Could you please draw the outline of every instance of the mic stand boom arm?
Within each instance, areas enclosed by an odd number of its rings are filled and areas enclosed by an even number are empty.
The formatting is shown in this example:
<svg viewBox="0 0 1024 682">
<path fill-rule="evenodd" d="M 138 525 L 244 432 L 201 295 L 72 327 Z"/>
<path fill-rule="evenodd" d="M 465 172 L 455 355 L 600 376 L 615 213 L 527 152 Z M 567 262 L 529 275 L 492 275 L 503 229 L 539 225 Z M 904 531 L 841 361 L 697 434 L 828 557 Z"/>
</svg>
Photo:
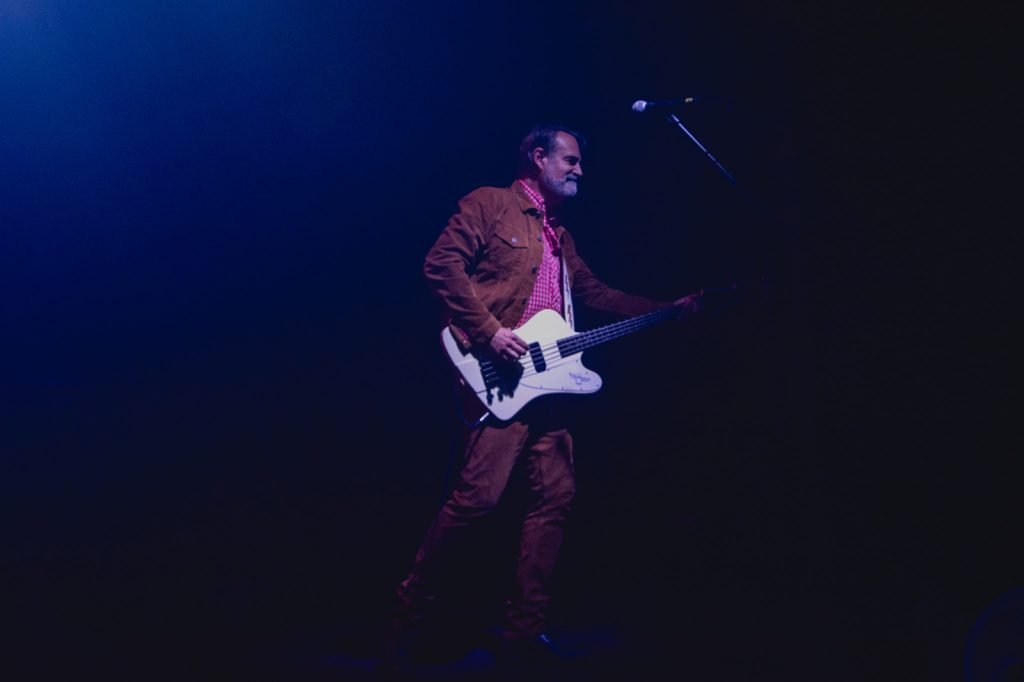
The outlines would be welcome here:
<svg viewBox="0 0 1024 682">
<path fill-rule="evenodd" d="M 703 145 L 684 125 L 675 113 L 669 112 L 666 117 L 668 121 L 675 124 L 705 155 L 721 172 L 730 182 L 750 208 L 756 212 L 760 218 L 767 223 L 771 222 L 770 213 L 763 203 L 749 192 Z"/>
<path fill-rule="evenodd" d="M 734 177 L 726 169 L 701 143 L 683 124 L 679 118 L 673 113 L 668 113 L 667 119 L 672 122 L 689 137 L 706 156 L 725 176 L 734 186 L 738 186 Z"/>
</svg>

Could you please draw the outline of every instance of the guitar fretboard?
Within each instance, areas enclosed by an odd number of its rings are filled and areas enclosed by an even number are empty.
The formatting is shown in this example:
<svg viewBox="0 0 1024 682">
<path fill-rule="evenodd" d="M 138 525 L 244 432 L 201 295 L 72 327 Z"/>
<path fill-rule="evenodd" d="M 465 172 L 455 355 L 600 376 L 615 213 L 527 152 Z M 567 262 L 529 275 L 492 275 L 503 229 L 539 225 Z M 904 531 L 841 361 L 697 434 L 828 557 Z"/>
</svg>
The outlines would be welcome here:
<svg viewBox="0 0 1024 682">
<path fill-rule="evenodd" d="M 609 341 L 673 318 L 679 316 L 682 312 L 680 308 L 674 306 L 617 322 L 561 339 L 556 342 L 559 353 L 563 357 L 575 354 Z"/>
</svg>

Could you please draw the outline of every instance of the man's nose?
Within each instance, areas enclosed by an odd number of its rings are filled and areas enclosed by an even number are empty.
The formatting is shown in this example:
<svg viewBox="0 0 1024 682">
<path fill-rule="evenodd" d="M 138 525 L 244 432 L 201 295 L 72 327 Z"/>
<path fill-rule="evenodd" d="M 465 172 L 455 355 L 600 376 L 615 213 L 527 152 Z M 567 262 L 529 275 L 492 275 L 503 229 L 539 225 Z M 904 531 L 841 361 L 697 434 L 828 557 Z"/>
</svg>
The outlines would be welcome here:
<svg viewBox="0 0 1024 682">
<path fill-rule="evenodd" d="M 577 163 L 574 167 L 574 173 L 579 176 L 583 176 L 583 172 L 581 163 Z"/>
</svg>

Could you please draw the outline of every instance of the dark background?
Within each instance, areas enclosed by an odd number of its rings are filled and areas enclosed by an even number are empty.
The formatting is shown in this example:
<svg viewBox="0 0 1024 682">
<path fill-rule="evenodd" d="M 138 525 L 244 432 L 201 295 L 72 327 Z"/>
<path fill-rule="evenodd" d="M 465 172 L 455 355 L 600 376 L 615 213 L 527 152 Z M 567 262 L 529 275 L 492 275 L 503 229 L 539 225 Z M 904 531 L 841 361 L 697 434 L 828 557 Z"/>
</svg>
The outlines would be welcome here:
<svg viewBox="0 0 1024 682">
<path fill-rule="evenodd" d="M 567 219 L 591 268 L 614 286 L 664 299 L 731 282 L 762 282 L 730 313 L 633 337 L 586 354 L 606 388 L 567 407 L 575 422 L 579 495 L 559 574 L 552 628 L 597 639 L 627 660 L 699 679 L 960 679 L 988 608 L 1021 587 L 1015 321 L 1016 201 L 1010 3 L 983 10 L 732 1 L 665 4 L 308 2 L 16 2 L 0 6 L 0 409 L 4 660 L 41 680 L 64 669 L 130 679 L 346 678 L 372 656 L 374 634 L 449 481 L 454 423 L 447 368 L 437 346 L 438 311 L 420 276 L 421 260 L 460 197 L 478 185 L 510 183 L 518 139 L 536 120 L 564 120 L 589 134 L 583 190 Z M 499 616 L 515 519 L 513 493 L 469 561 L 452 611 L 483 629 Z M 661 116 L 630 113 L 633 100 L 702 95 L 682 116 L 690 129 L 743 184 L 738 192 Z M 609 321 L 592 313 L 580 327 Z"/>
</svg>

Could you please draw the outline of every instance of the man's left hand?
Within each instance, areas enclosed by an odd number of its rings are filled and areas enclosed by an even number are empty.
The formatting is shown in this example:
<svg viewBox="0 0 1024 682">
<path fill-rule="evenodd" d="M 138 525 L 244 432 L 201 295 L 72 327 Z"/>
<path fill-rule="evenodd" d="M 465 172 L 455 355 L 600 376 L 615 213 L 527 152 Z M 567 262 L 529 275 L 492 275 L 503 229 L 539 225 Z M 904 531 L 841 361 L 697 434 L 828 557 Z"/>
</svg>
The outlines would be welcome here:
<svg viewBox="0 0 1024 682">
<path fill-rule="evenodd" d="M 684 310 L 687 313 L 693 314 L 698 312 L 700 307 L 700 293 L 695 293 L 680 298 L 674 301 L 673 305 L 678 306 Z"/>
</svg>

